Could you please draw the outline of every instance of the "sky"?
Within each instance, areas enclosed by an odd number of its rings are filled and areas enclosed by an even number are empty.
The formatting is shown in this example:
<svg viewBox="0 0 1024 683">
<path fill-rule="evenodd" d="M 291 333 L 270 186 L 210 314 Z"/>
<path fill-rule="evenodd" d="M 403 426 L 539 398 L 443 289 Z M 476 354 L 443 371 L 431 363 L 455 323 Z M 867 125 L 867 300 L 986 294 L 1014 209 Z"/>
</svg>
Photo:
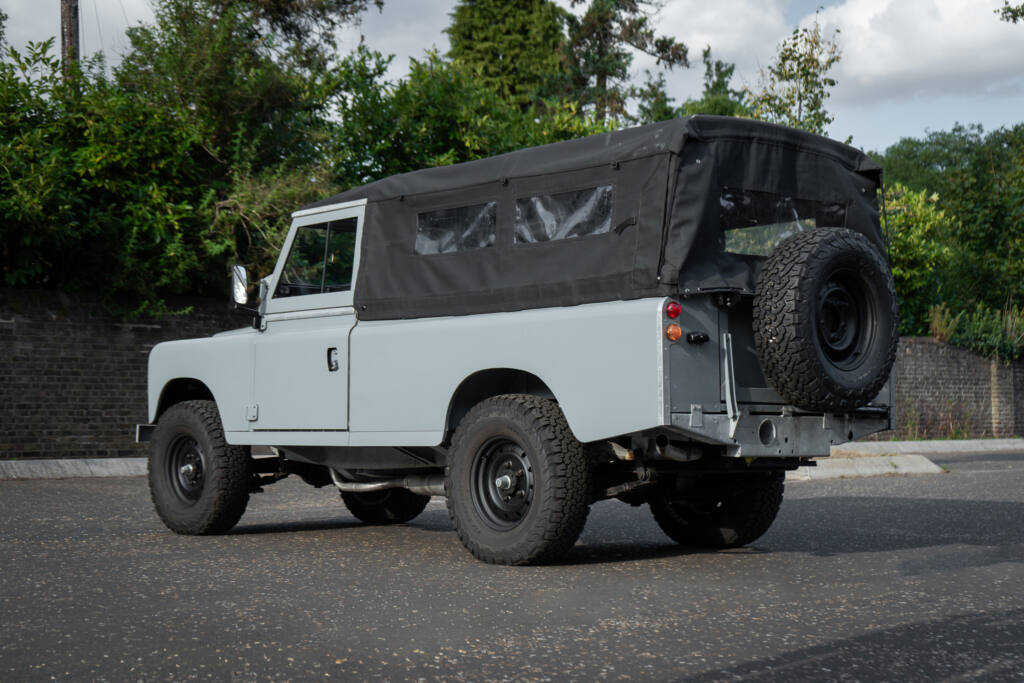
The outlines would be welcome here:
<svg viewBox="0 0 1024 683">
<path fill-rule="evenodd" d="M 703 76 L 700 53 L 709 44 L 714 58 L 737 64 L 733 86 L 756 85 L 760 68 L 772 62 L 778 44 L 797 27 L 813 23 L 816 10 L 827 35 L 837 28 L 843 58 L 830 74 L 839 81 L 826 105 L 834 117 L 827 134 L 869 151 L 880 151 L 904 137 L 921 137 L 929 131 L 947 130 L 957 123 L 980 123 L 987 130 L 1024 121 L 1024 25 L 1001 22 L 994 13 L 1003 0 L 692 0 L 662 0 L 664 6 L 654 20 L 657 33 L 670 35 L 687 44 L 694 67 L 666 72 L 668 90 L 678 103 L 700 95 Z M 370 48 L 395 56 L 390 76 L 398 79 L 406 73 L 409 59 L 421 57 L 426 49 L 448 50 L 446 27 L 456 0 L 385 0 L 383 13 L 370 9 L 359 26 L 342 31 L 342 49 L 350 49 L 363 39 Z M 126 49 L 125 27 L 153 20 L 150 0 L 79 0 L 83 54 L 103 50 L 112 65 Z M 3 0 L 2 8 L 8 14 L 7 43 L 21 50 L 28 40 L 39 40 L 59 34 L 59 1 Z M 647 55 L 636 55 L 632 69 L 638 75 L 654 64 Z"/>
</svg>

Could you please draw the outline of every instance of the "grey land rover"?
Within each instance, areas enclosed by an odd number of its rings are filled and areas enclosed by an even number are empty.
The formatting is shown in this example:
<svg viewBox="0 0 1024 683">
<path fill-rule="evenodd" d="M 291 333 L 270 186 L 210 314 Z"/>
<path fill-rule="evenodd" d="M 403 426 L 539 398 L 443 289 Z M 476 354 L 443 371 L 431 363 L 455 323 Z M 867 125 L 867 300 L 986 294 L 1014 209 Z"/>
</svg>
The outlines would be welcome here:
<svg viewBox="0 0 1024 683">
<path fill-rule="evenodd" d="M 432 496 L 444 496 L 458 537 L 477 559 L 506 564 L 549 562 L 565 556 L 580 535 L 591 504 L 610 498 L 648 507 L 667 536 L 690 547 L 723 548 L 748 544 L 768 530 L 782 502 L 784 473 L 828 454 L 830 446 L 890 427 L 891 393 L 888 383 L 898 338 L 895 293 L 879 222 L 881 169 L 858 150 L 819 136 L 748 120 L 697 116 L 385 178 L 297 210 L 274 272 L 261 280 L 258 304 L 248 307 L 245 269 L 234 269 L 235 303 L 252 315 L 252 326 L 206 338 L 160 344 L 151 351 L 148 373 L 149 423 L 138 427 L 138 439 L 150 442 L 149 482 L 156 510 L 169 529 L 186 535 L 225 532 L 239 522 L 252 492 L 293 473 L 314 486 L 336 486 L 351 514 L 370 524 L 401 523 L 417 517 Z M 252 446 L 271 447 L 272 457 L 252 457 Z"/>
</svg>

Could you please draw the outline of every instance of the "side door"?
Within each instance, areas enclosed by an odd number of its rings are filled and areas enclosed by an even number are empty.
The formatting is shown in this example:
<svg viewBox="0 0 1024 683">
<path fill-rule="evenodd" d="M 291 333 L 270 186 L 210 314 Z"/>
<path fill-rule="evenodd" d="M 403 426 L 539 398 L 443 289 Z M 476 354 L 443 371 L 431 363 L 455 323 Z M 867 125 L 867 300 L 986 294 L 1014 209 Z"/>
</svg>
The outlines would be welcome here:
<svg viewBox="0 0 1024 683">
<path fill-rule="evenodd" d="M 356 322 L 352 289 L 359 258 L 359 242 L 365 205 L 364 201 L 294 215 L 292 228 L 272 278 L 261 332 L 255 342 L 253 390 L 254 394 L 248 413 L 250 427 L 256 431 L 342 431 L 348 429 L 349 335 Z"/>
</svg>

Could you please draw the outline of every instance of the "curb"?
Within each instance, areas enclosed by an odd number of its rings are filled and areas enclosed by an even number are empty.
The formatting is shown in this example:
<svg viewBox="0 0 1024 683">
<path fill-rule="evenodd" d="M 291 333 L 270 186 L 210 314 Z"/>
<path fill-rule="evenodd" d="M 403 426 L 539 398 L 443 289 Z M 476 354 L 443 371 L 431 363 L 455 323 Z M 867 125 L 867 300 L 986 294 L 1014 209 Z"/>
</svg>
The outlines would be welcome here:
<svg viewBox="0 0 1024 683">
<path fill-rule="evenodd" d="M 121 477 L 146 475 L 147 458 L 141 457 L 123 458 L 44 459 L 0 461 L 0 480 L 45 479 L 55 479 L 89 477 Z"/>
<path fill-rule="evenodd" d="M 833 458 L 912 454 L 935 455 L 979 454 L 989 453 L 1024 454 L 1024 439 L 1016 438 L 1004 438 L 1000 439 L 942 440 L 875 442 L 854 442 L 832 447 L 831 452 Z"/>
<path fill-rule="evenodd" d="M 786 481 L 807 481 L 828 479 L 915 474 L 933 474 L 944 473 L 943 469 L 921 454 L 904 454 L 898 455 L 871 456 L 852 458 L 841 458 L 817 461 L 817 467 L 803 467 L 787 473 Z"/>
<path fill-rule="evenodd" d="M 53 479 L 91 477 L 118 477 L 141 476 L 146 474 L 147 458 L 131 458 L 73 459 L 0 461 L 0 480 Z M 862 477 L 899 474 L 919 474 L 942 473 L 942 469 L 921 454 L 904 454 L 851 458 L 833 457 L 833 459 L 818 461 L 817 467 L 805 467 L 787 473 L 787 481 L 805 481 L 851 477 Z"/>
</svg>

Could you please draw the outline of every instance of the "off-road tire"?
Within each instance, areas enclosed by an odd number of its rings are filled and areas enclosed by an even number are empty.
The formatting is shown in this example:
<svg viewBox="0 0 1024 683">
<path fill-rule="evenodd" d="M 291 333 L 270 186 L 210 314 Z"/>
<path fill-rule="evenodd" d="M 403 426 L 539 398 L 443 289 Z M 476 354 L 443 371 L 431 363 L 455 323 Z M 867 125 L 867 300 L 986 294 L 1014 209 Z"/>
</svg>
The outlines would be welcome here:
<svg viewBox="0 0 1024 683">
<path fill-rule="evenodd" d="M 453 437 L 445 482 L 448 510 L 461 542 L 477 559 L 496 564 L 522 565 L 554 562 L 565 555 L 579 537 L 588 515 L 591 472 L 582 446 L 572 434 L 558 405 L 550 400 L 530 395 L 509 394 L 484 400 L 469 411 L 460 422 Z M 510 477 L 506 486 L 495 483 L 505 476 Z"/>
<path fill-rule="evenodd" d="M 783 499 L 784 477 L 781 473 L 766 475 L 710 476 L 687 492 L 664 491 L 652 495 L 649 505 L 656 522 L 667 535 L 681 545 L 709 549 L 720 549 L 738 547 L 748 544 L 760 537 L 769 529 L 775 519 Z"/>
<path fill-rule="evenodd" d="M 417 494 L 406 489 L 394 488 L 362 493 L 352 492 L 341 492 L 341 498 L 352 515 L 365 523 L 382 525 L 408 522 L 418 516 L 425 508 L 431 497 Z"/>
<path fill-rule="evenodd" d="M 252 468 L 249 448 L 227 445 L 217 407 L 213 401 L 196 401 L 181 402 L 170 407 L 159 419 L 150 444 L 148 475 L 151 497 L 158 515 L 167 527 L 176 533 L 194 535 L 222 533 L 232 528 L 242 516 L 246 508 L 252 483 Z"/>
<path fill-rule="evenodd" d="M 819 228 L 790 236 L 778 244 L 762 267 L 753 304 L 753 326 L 755 347 L 767 380 L 787 402 L 805 410 L 840 413 L 860 408 L 876 396 L 890 376 L 898 341 L 898 316 L 893 277 L 885 259 L 864 235 L 844 228 Z"/>
</svg>

